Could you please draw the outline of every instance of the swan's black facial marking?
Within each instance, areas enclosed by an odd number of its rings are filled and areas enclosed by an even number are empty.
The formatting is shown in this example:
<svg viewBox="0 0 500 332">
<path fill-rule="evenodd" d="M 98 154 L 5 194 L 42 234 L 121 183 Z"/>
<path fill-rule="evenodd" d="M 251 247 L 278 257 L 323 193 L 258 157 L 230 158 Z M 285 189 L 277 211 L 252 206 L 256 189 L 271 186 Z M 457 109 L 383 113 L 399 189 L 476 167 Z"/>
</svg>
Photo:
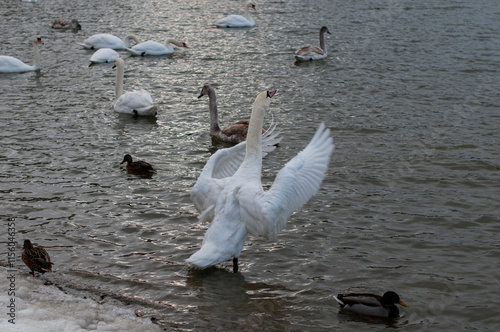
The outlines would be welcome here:
<svg viewBox="0 0 500 332">
<path fill-rule="evenodd" d="M 266 94 L 267 94 L 266 97 L 268 98 L 272 98 L 277 91 L 276 89 L 272 89 L 274 90 L 267 91 Z"/>
<path fill-rule="evenodd" d="M 202 98 L 200 97 L 204 96 L 204 90 L 203 87 L 198 97 L 198 98 Z"/>
</svg>

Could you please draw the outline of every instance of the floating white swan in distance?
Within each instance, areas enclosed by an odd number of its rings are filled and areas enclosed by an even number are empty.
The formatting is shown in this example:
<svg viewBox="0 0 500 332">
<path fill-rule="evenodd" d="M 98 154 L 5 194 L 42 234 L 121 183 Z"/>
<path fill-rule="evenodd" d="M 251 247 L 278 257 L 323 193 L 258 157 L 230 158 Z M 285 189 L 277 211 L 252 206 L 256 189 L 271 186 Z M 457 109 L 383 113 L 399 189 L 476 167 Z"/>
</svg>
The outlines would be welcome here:
<svg viewBox="0 0 500 332">
<path fill-rule="evenodd" d="M 210 134 L 214 141 L 236 144 L 246 140 L 250 119 L 242 120 L 227 126 L 223 129 L 220 128 L 218 117 L 218 111 L 215 90 L 211 85 L 208 84 L 203 86 L 200 95 L 197 97 L 200 98 L 203 96 L 208 95 L 209 101 L 210 123 Z"/>
<path fill-rule="evenodd" d="M 134 55 L 142 56 L 149 55 L 164 55 L 174 53 L 174 49 L 171 44 L 173 44 L 179 47 L 183 47 L 188 48 L 186 43 L 178 41 L 174 39 L 167 39 L 165 44 L 161 44 L 161 43 L 149 40 L 135 45 L 131 48 L 127 48 L 127 50 Z"/>
<path fill-rule="evenodd" d="M 132 39 L 136 43 L 140 42 L 138 38 L 134 35 L 130 35 L 126 37 L 122 40 L 114 35 L 106 33 L 98 34 L 92 36 L 88 38 L 82 43 L 79 44 L 85 48 L 92 49 L 108 48 L 115 49 L 123 49 L 130 48 Z"/>
<path fill-rule="evenodd" d="M 320 45 L 319 47 L 308 44 L 304 45 L 298 50 L 296 51 L 295 56 L 296 61 L 303 61 L 318 60 L 323 59 L 327 57 L 327 51 L 325 43 L 324 34 L 325 32 L 329 34 L 330 33 L 327 27 L 323 26 L 320 30 L 319 35 L 319 41 Z"/>
<path fill-rule="evenodd" d="M 114 104 L 114 108 L 116 112 L 134 115 L 145 116 L 153 116 L 157 114 L 156 108 L 157 108 L 148 92 L 144 90 L 132 91 L 123 93 L 123 86 L 124 64 L 123 59 L 119 58 L 115 60 L 116 71 L 116 100 Z"/>
<path fill-rule="evenodd" d="M 76 31 L 81 30 L 81 26 L 77 19 L 68 20 L 63 18 L 55 20 L 52 24 L 52 28 L 57 29 L 72 29 Z"/>
<path fill-rule="evenodd" d="M 43 44 L 41 37 L 37 35 L 32 37 L 32 41 L 34 56 L 34 64 L 31 66 L 14 57 L 10 56 L 0 56 L 0 73 L 10 73 L 19 72 L 34 71 L 40 69 L 40 57 L 38 47 L 38 43 Z"/>
<path fill-rule="evenodd" d="M 253 27 L 256 25 L 255 22 L 251 16 L 250 12 L 250 8 L 256 10 L 256 4 L 250 0 L 245 3 L 245 8 L 244 15 L 230 15 L 216 22 L 216 27 L 227 28 Z"/>
<path fill-rule="evenodd" d="M 233 257 L 233 272 L 238 272 L 238 259 L 248 233 L 257 236 L 265 236 L 272 237 L 285 227 L 287 219 L 298 209 L 316 194 L 325 175 L 334 146 L 329 129 L 322 123 L 306 148 L 284 166 L 278 173 L 274 182 L 268 191 L 264 191 L 261 182 L 261 174 L 263 150 L 261 140 L 264 115 L 270 104 L 270 98 L 275 94 L 276 89 L 258 94 L 253 106 L 247 140 L 234 148 L 246 143 L 245 157 L 242 163 L 235 162 L 231 165 L 231 159 L 224 162 L 216 161 L 224 155 L 224 150 L 220 150 L 213 155 L 205 166 L 192 190 L 193 201 L 198 209 L 203 209 L 199 216 L 201 221 L 213 221 L 205 234 L 201 248 L 185 261 L 201 268 L 215 265 Z"/>
<path fill-rule="evenodd" d="M 95 63 L 108 63 L 115 62 L 116 59 L 119 58 L 119 53 L 114 50 L 110 48 L 102 48 L 98 50 L 91 56 L 90 60 L 91 64 L 91 65 Z"/>
</svg>

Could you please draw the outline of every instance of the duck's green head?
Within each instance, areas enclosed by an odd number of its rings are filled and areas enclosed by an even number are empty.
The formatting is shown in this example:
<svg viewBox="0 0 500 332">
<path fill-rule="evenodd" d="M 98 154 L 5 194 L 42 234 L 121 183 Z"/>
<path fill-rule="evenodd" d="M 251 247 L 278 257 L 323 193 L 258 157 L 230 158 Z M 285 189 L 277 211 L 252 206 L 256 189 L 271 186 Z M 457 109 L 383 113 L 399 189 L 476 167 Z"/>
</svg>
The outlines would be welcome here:
<svg viewBox="0 0 500 332">
<path fill-rule="evenodd" d="M 392 291 L 387 291 L 389 292 L 384 293 L 381 300 L 383 304 L 388 305 L 394 304 L 398 304 L 404 306 L 404 307 L 408 307 L 408 305 L 403 302 L 400 298 L 398 294 Z"/>
</svg>

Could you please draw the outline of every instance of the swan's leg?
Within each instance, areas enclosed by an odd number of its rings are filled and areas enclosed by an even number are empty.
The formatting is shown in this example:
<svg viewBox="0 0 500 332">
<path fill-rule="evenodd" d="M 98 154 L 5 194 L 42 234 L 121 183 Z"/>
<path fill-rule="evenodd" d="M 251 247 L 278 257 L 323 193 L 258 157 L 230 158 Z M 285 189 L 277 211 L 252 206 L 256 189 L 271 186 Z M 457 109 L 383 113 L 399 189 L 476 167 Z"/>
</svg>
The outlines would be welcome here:
<svg viewBox="0 0 500 332">
<path fill-rule="evenodd" d="M 237 273 L 238 271 L 238 258 L 234 257 L 233 260 L 233 273 Z"/>
</svg>

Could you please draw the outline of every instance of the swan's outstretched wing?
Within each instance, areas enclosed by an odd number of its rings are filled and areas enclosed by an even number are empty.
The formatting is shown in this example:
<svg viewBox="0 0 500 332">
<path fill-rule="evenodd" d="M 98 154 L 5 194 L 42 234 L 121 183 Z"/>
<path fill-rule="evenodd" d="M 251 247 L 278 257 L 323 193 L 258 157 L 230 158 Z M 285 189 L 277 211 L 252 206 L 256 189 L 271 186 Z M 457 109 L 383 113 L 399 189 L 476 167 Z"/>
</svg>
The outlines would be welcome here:
<svg viewBox="0 0 500 332">
<path fill-rule="evenodd" d="M 284 228 L 287 220 L 294 211 L 302 207 L 311 197 L 317 193 L 327 170 L 330 157 L 334 149 L 333 139 L 330 135 L 330 131 L 322 122 L 312 139 L 305 149 L 303 150 L 287 163 L 279 172 L 273 184 L 269 190 L 263 194 L 259 203 L 261 205 L 264 218 L 252 223 L 247 222 L 247 230 L 254 235 L 265 235 L 271 237 L 277 234 L 280 230 Z"/>
<path fill-rule="evenodd" d="M 223 187 L 220 184 L 220 179 L 231 177 L 238 169 L 245 158 L 246 150 L 246 142 L 244 141 L 230 148 L 221 149 L 211 156 L 207 163 L 200 174 L 196 183 L 191 192 L 191 197 L 196 208 L 200 212 L 204 210 L 211 205 L 215 203 L 215 201 Z M 279 136 L 279 131 L 275 131 L 277 124 L 272 124 L 268 130 L 263 134 L 261 144 L 264 157 L 275 149 L 277 144 L 282 140 Z"/>
</svg>

